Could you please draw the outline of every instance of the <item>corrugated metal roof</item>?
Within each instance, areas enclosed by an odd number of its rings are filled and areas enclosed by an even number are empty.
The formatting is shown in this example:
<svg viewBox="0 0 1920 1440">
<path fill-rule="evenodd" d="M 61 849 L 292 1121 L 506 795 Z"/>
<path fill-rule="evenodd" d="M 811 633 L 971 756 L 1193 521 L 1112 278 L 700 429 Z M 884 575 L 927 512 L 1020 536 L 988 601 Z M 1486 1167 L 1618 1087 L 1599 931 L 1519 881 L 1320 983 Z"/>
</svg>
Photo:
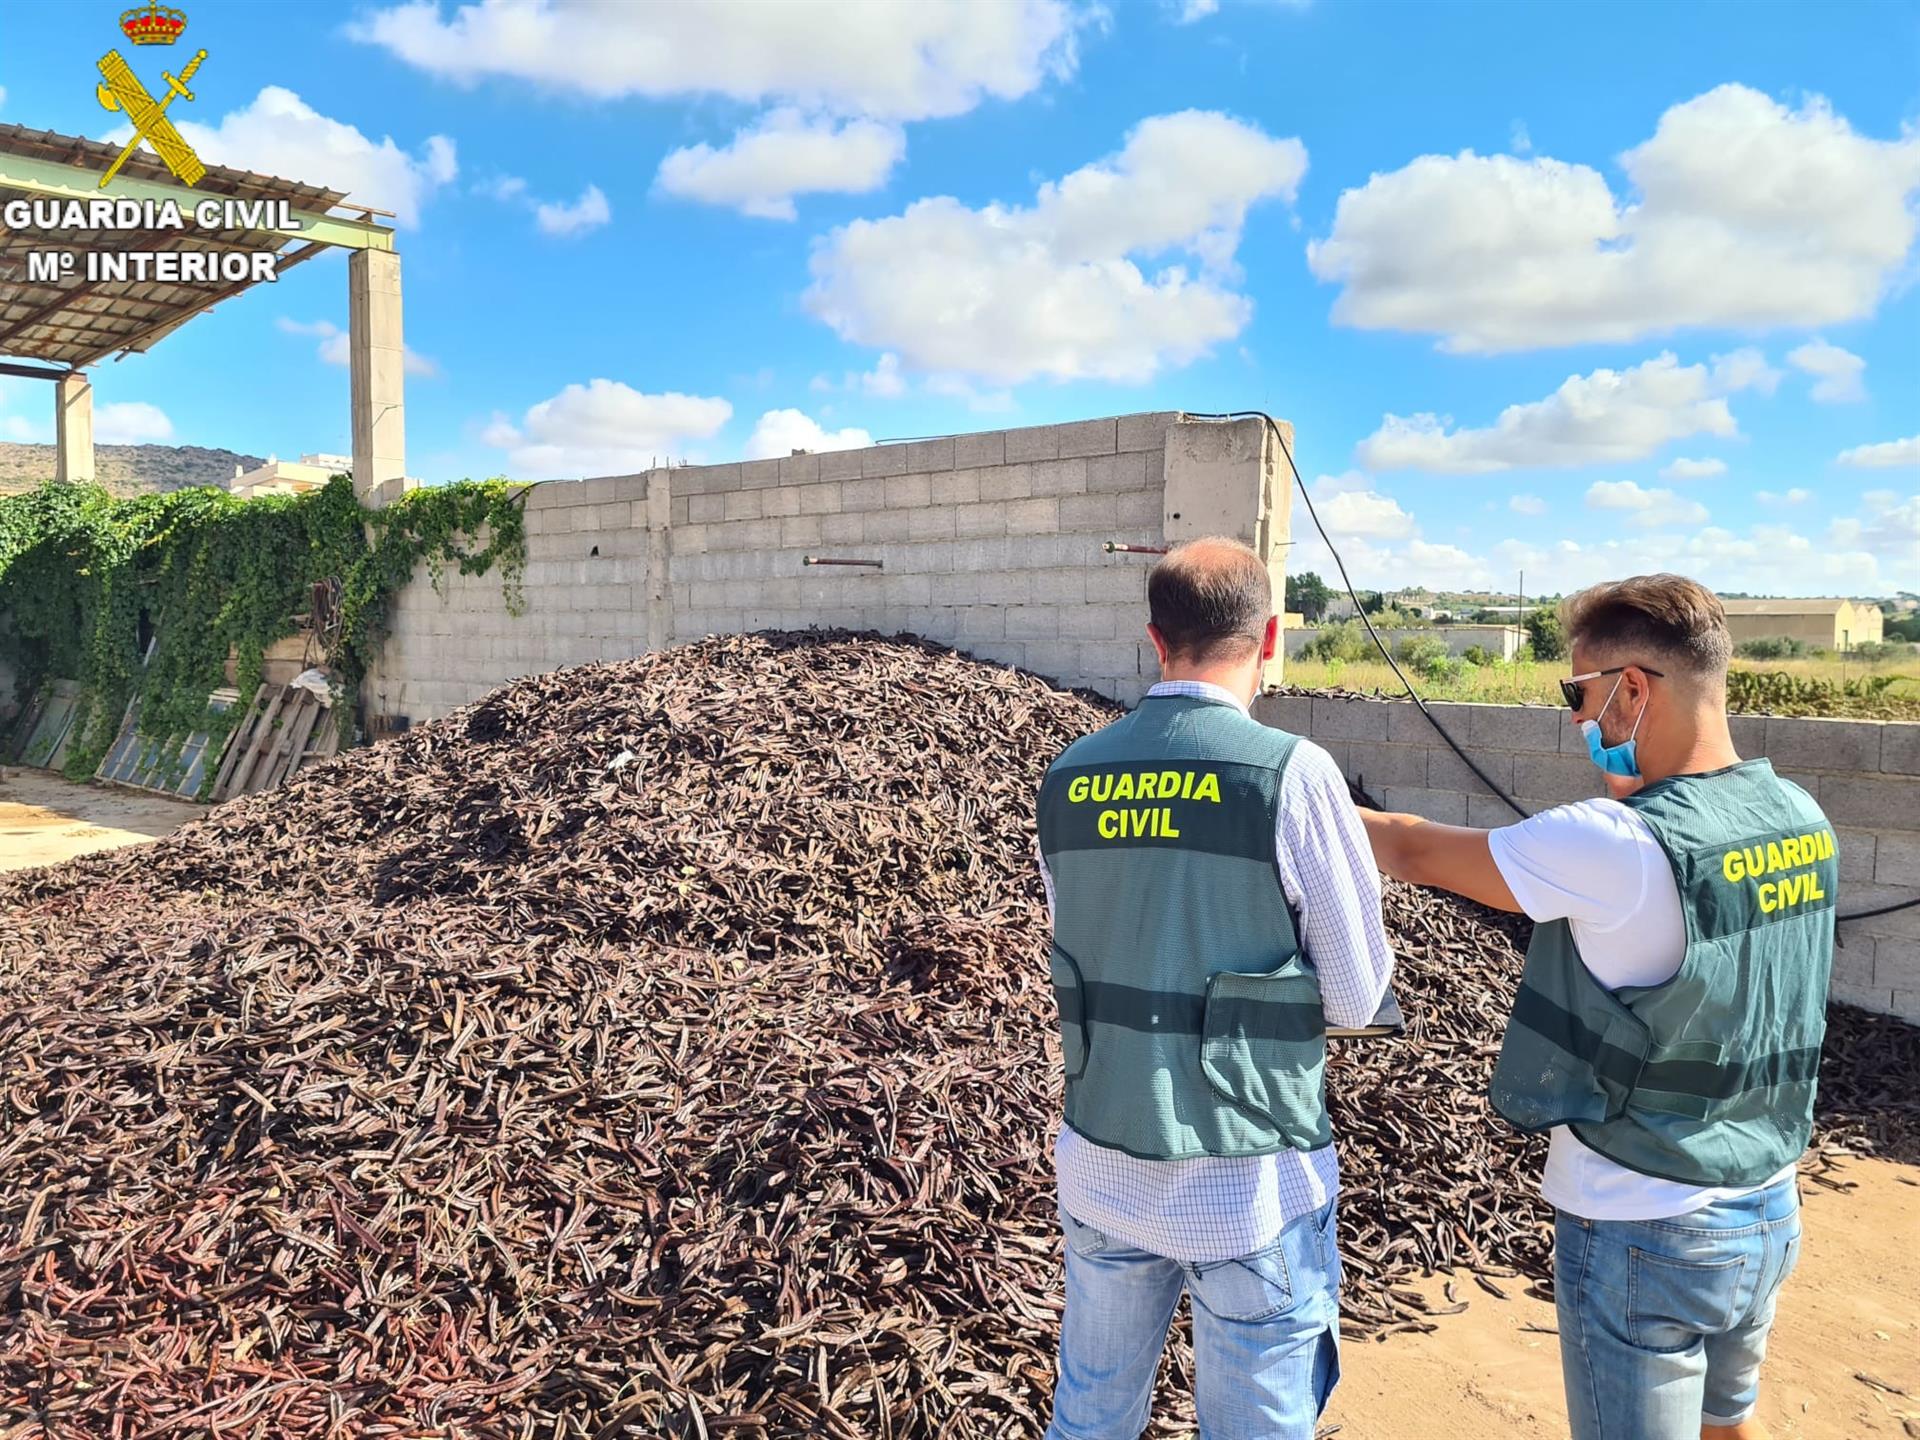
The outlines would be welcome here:
<svg viewBox="0 0 1920 1440">
<path fill-rule="evenodd" d="M 145 350 L 211 304 L 249 288 L 253 282 L 86 281 L 84 268 L 54 284 L 28 281 L 25 256 L 31 251 L 57 249 L 71 252 L 147 250 L 281 252 L 283 269 L 298 253 L 299 237 L 272 230 L 165 230 L 136 235 L 117 230 L 10 230 L 0 225 L 0 354 L 69 365 L 85 364 L 118 350 Z M 322 186 L 211 165 L 193 191 L 207 197 L 287 202 L 303 212 L 325 212 L 345 199 L 345 192 Z M 114 144 L 0 123 L 0 153 L 105 173 L 120 150 Z M 120 173 L 148 181 L 176 184 L 164 163 L 143 146 L 127 159 Z M 0 201 L 21 197 L 22 192 L 0 185 Z"/>
</svg>

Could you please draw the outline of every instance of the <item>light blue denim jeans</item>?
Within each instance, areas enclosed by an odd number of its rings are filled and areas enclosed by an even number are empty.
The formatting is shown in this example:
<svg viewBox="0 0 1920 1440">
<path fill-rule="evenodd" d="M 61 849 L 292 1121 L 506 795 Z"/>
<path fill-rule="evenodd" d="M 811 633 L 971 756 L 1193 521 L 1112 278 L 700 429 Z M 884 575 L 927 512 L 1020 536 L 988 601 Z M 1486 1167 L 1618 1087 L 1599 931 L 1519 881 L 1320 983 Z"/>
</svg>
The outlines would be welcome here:
<svg viewBox="0 0 1920 1440">
<path fill-rule="evenodd" d="M 1559 1211 L 1556 1221 L 1554 1271 L 1563 1371 L 1573 1440 L 1693 1440 L 1701 1426 L 1734 1425 L 1750 1415 L 1757 1401 L 1759 1376 L 1779 1290 L 1799 1258 L 1800 1228 L 1797 1178 L 1790 1177 L 1760 1191 L 1670 1219 L 1655 1221 L 1590 1221 Z"/>
<path fill-rule="evenodd" d="M 1208 1264 L 1186 1264 L 1126 1246 L 1060 1212 L 1066 1236 L 1066 1298 L 1053 1417 L 1046 1440 L 1135 1440 L 1147 1424 L 1151 1394 L 1168 1327 L 1183 1290 L 1191 1295 L 1199 1440 L 1309 1440 L 1338 1378 L 1338 1291 L 1341 1268 L 1335 1242 L 1335 1201 L 1286 1225 L 1276 1243 L 1249 1256 Z"/>
</svg>

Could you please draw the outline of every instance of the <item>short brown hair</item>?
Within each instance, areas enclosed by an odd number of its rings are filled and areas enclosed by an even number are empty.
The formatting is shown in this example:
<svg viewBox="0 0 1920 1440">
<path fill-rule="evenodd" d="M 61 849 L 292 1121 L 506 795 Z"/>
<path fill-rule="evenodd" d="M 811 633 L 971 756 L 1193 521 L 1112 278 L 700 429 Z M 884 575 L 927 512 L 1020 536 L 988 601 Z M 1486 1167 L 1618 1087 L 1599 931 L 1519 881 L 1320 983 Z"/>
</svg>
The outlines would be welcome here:
<svg viewBox="0 0 1920 1440">
<path fill-rule="evenodd" d="M 1714 593 L 1692 579 L 1667 572 L 1598 584 L 1566 598 L 1560 612 L 1569 643 L 1581 643 L 1606 650 L 1610 656 L 1634 664 L 1627 652 L 1646 653 L 1649 663 L 1665 662 L 1685 674 L 1699 678 L 1724 677 L 1734 649 L 1723 605 Z"/>
<path fill-rule="evenodd" d="M 1266 567 L 1254 550 L 1237 540 L 1215 535 L 1176 546 L 1152 568 L 1148 581 L 1150 618 L 1173 654 L 1192 661 L 1239 660 L 1259 649 L 1273 611 L 1272 583 Z"/>
</svg>

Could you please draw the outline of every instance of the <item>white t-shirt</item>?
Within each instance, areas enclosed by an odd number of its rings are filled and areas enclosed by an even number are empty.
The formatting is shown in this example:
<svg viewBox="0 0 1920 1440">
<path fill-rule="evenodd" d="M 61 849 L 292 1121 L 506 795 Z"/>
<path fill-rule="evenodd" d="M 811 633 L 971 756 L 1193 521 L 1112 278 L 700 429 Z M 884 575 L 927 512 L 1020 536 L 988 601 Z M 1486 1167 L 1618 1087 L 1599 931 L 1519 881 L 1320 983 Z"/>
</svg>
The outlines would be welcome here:
<svg viewBox="0 0 1920 1440">
<path fill-rule="evenodd" d="M 1489 834 L 1491 856 L 1522 910 L 1536 922 L 1567 919 L 1581 959 L 1597 980 L 1609 989 L 1659 984 L 1677 973 L 1685 952 L 1685 920 L 1670 863 L 1643 819 L 1628 806 L 1609 798 L 1590 800 L 1551 809 Z M 1761 1187 L 1699 1187 L 1643 1175 L 1604 1157 L 1579 1141 L 1565 1125 L 1553 1128 L 1542 1186 L 1543 1197 L 1558 1209 L 1592 1220 L 1650 1220 L 1682 1215 Z M 1771 1184 L 1794 1171 L 1791 1165 L 1764 1184 Z"/>
</svg>

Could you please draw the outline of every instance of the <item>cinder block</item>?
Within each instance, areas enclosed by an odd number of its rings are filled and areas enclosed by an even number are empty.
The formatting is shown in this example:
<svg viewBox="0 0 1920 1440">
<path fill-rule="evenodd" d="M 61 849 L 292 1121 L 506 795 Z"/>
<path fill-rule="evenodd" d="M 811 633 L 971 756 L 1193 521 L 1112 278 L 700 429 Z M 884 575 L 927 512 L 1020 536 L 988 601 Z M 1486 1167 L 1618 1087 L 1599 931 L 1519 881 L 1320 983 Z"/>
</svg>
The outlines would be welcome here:
<svg viewBox="0 0 1920 1440">
<path fill-rule="evenodd" d="M 842 511 L 876 511 L 886 507 L 886 483 L 884 478 L 856 478 L 839 483 Z"/>
<path fill-rule="evenodd" d="M 979 660 L 1012 668 L 1021 668 L 1025 657 L 1025 646 L 1016 642 L 987 640 L 959 646 Z"/>
<path fill-rule="evenodd" d="M 1003 465 L 1006 459 L 1004 437 L 1006 432 L 992 431 L 954 436 L 954 463 L 957 468 L 970 468 Z"/>
<path fill-rule="evenodd" d="M 1030 483 L 1032 496 L 1063 496 L 1084 494 L 1088 489 L 1088 462 L 1083 458 L 1036 461 L 1030 466 Z"/>
<path fill-rule="evenodd" d="M 1144 607 L 1146 596 L 1147 568 L 1139 565 L 1113 564 L 1087 569 L 1083 574 L 1085 597 L 1090 600 L 1127 603 Z"/>
<path fill-rule="evenodd" d="M 687 523 L 691 518 L 691 501 L 694 497 L 682 496 L 669 500 L 669 523 L 674 524 Z"/>
<path fill-rule="evenodd" d="M 1164 447 L 1166 431 L 1176 421 L 1178 412 L 1147 412 L 1118 417 L 1116 424 L 1116 443 L 1118 451 L 1161 451 Z"/>
<path fill-rule="evenodd" d="M 1767 717 L 1750 715 L 1728 715 L 1730 735 L 1736 751 L 1744 759 L 1758 758 L 1766 753 L 1766 733 Z M 1568 729 L 1576 729 L 1569 724 Z M 1579 733 L 1575 730 L 1576 739 Z"/>
<path fill-rule="evenodd" d="M 956 537 L 963 538 L 1005 535 L 1007 523 L 1004 503 L 959 504 L 954 511 Z"/>
<path fill-rule="evenodd" d="M 1069 683 L 1063 678 L 1078 674 L 1080 667 L 1079 645 L 1071 642 L 1033 642 L 1026 645 L 1025 664 L 1030 670 L 1059 684 Z"/>
<path fill-rule="evenodd" d="M 1061 636 L 1060 622 L 1061 612 L 1054 606 L 1023 604 L 1009 607 L 1005 611 L 1005 633 L 1009 638 L 1055 640 Z"/>
<path fill-rule="evenodd" d="M 1870 915 L 1842 926 L 1842 932 L 1850 944 L 1858 936 L 1920 941 L 1920 905 L 1909 908 L 1893 910 L 1883 915 Z M 1845 885 L 1837 898 L 1841 914 L 1856 914 L 1896 906 L 1920 896 L 1920 890 L 1908 887 L 1887 887 L 1876 885 Z"/>
<path fill-rule="evenodd" d="M 927 474 L 909 475 L 903 474 L 886 480 L 884 486 L 885 505 L 890 508 L 904 508 L 928 505 L 931 501 L 930 478 Z"/>
<path fill-rule="evenodd" d="M 1086 574 L 1076 570 L 1036 571 L 1031 578 L 1031 596 L 1036 603 L 1081 606 L 1087 601 Z"/>
<path fill-rule="evenodd" d="M 1765 753 L 1777 769 L 1858 770 L 1877 772 L 1880 768 L 1883 722 L 1812 718 L 1768 717 L 1765 732 Z"/>
<path fill-rule="evenodd" d="M 1020 613 L 1018 608 L 1010 610 L 988 605 L 971 605 L 957 610 L 956 634 L 964 645 L 984 640 L 998 640 L 1004 638 L 1019 638 L 1025 635 L 1044 633 L 1027 629 L 1024 625 L 1016 627 L 1012 618 Z"/>
<path fill-rule="evenodd" d="M 1365 740 L 1350 742 L 1315 742 L 1348 744 L 1352 767 L 1346 773 L 1363 777 L 1367 789 L 1377 797 L 1383 788 L 1426 788 L 1428 770 L 1427 749 L 1421 746 L 1399 745 L 1382 741 Z"/>
<path fill-rule="evenodd" d="M 1058 606 L 1054 610 L 1057 634 L 1063 638 L 1083 640 L 1104 640 L 1118 637 L 1123 633 L 1121 607 L 1081 603 Z M 1134 670 L 1138 672 L 1137 655 Z"/>
<path fill-rule="evenodd" d="M 882 588 L 888 607 L 925 607 L 931 604 L 931 591 L 932 577 L 924 574 L 893 574 L 884 576 Z"/>
<path fill-rule="evenodd" d="M 949 471 L 955 468 L 955 440 L 953 436 L 935 439 L 911 442 L 906 447 L 908 472 L 915 473 Z"/>
<path fill-rule="evenodd" d="M 865 541 L 870 544 L 900 542 L 909 539 L 912 511 L 905 509 L 882 509 L 867 513 L 864 517 Z"/>
<path fill-rule="evenodd" d="M 1440 735 L 1418 707 L 1407 700 L 1387 703 L 1388 723 L 1386 738 L 1396 743 L 1445 745 Z M 1430 702 L 1428 708 L 1436 719 L 1463 745 L 1467 742 L 1471 706 L 1453 702 Z"/>
<path fill-rule="evenodd" d="M 762 517 L 761 494 L 757 491 L 740 490 L 727 493 L 724 497 L 724 520 L 729 521 L 754 520 Z"/>
<path fill-rule="evenodd" d="M 684 502 L 690 506 L 690 515 L 686 518 L 697 525 L 725 520 L 726 495 L 717 494 L 699 494 L 684 498 Z M 683 500 L 676 499 L 675 504 L 680 505 Z"/>
<path fill-rule="evenodd" d="M 928 505 L 910 509 L 907 513 L 909 522 L 908 539 L 919 542 L 953 539 L 956 533 L 954 507 Z"/>
<path fill-rule="evenodd" d="M 1596 797 L 1605 793 L 1601 773 L 1586 756 L 1520 752 L 1513 756 L 1513 783 L 1511 792 L 1530 801 L 1562 804 Z"/>
<path fill-rule="evenodd" d="M 760 493 L 761 515 L 768 518 L 783 518 L 800 515 L 802 487 L 791 485 L 783 485 Z"/>
<path fill-rule="evenodd" d="M 1388 719 L 1391 708 L 1383 702 L 1316 696 L 1312 698 L 1310 737 L 1318 741 L 1328 739 L 1369 740 L 1383 741 L 1388 739 Z"/>
<path fill-rule="evenodd" d="M 977 503 L 980 499 L 980 469 L 937 472 L 931 476 L 931 499 L 933 503 L 955 505 Z"/>
<path fill-rule="evenodd" d="M 801 485 L 820 480 L 821 457 L 818 453 L 783 457 L 778 462 L 780 481 L 782 485 Z"/>
<path fill-rule="evenodd" d="M 1920 830 L 1887 830 L 1879 833 L 1876 844 L 1873 875 L 1874 883 L 1881 885 L 1915 887 L 1920 889 Z M 1920 817 L 1909 816 L 1909 823 L 1920 823 Z"/>
<path fill-rule="evenodd" d="M 1061 457 L 1113 454 L 1117 448 L 1117 418 L 1109 417 L 1066 424 L 1058 427 L 1057 454 Z"/>
<path fill-rule="evenodd" d="M 1029 498 L 1032 494 L 1032 466 L 1027 464 L 1001 466 L 980 472 L 979 497 L 982 501 L 1000 502 Z"/>
<path fill-rule="evenodd" d="M 1875 856 L 1878 832 L 1835 827 L 1835 837 L 1840 880 L 1847 883 L 1872 883 L 1874 876 Z"/>
<path fill-rule="evenodd" d="M 1522 802 L 1522 813 L 1517 813 L 1502 800 L 1487 794 L 1469 794 L 1467 798 L 1468 806 L 1468 824 L 1476 828 L 1495 829 L 1514 824 L 1540 807 Z"/>
<path fill-rule="evenodd" d="M 1429 753 L 1428 788 L 1456 789 L 1468 794 L 1492 794 L 1452 750 L 1442 745 L 1431 748 Z M 1469 749 L 1468 753 L 1479 768 L 1502 790 L 1509 794 L 1513 793 L 1514 771 L 1514 755 L 1510 752 Z"/>
<path fill-rule="evenodd" d="M 1356 743 L 1342 740 L 1330 740 L 1325 742 L 1309 741 L 1305 742 L 1326 754 L 1344 776 L 1351 777 Z M 1365 742 L 1358 742 L 1363 747 Z"/>
<path fill-rule="evenodd" d="M 1081 646 L 1082 668 L 1087 675 L 1104 678 L 1136 679 L 1139 675 L 1137 648 L 1131 641 L 1090 641 Z"/>
<path fill-rule="evenodd" d="M 1920 989 L 1910 990 L 1901 990 L 1895 989 L 1889 997 L 1886 1013 L 1911 1023 L 1920 1023 Z"/>
<path fill-rule="evenodd" d="M 1264 694 L 1255 697 L 1251 709 L 1253 717 L 1265 724 L 1301 736 L 1307 735 L 1311 728 L 1311 696 Z"/>
<path fill-rule="evenodd" d="M 1883 774 L 1870 778 L 1852 775 L 1831 774 L 1818 777 L 1817 797 L 1822 808 L 1834 824 L 1889 830 L 1913 826 L 1920 815 L 1920 779 L 1909 779 Z M 1791 777 L 1803 784 L 1806 777 L 1796 775 Z"/>
<path fill-rule="evenodd" d="M 1439 823 L 1461 825 L 1468 823 L 1467 796 L 1455 792 L 1413 787 L 1389 787 L 1375 797 L 1388 812 L 1411 813 Z"/>
<path fill-rule="evenodd" d="M 857 480 L 863 475 L 863 458 L 867 452 L 863 450 L 846 450 L 820 454 L 820 479 L 824 481 L 833 480 L 842 481 Z"/>
<path fill-rule="evenodd" d="M 1112 493 L 1148 490 L 1147 456 L 1139 451 L 1109 455 L 1099 455 L 1087 459 L 1085 466 L 1085 490 L 1095 493 Z"/>
<path fill-rule="evenodd" d="M 1005 431 L 1005 458 L 1008 463 L 1057 459 L 1059 455 L 1059 426 L 1039 426 Z"/>
<path fill-rule="evenodd" d="M 822 516 L 822 543 L 831 544 L 860 543 L 864 537 L 864 516 L 857 514 L 829 514 Z"/>
<path fill-rule="evenodd" d="M 1920 942 L 1890 938 L 1880 938 L 1873 942 L 1873 981 L 1876 985 L 1920 994 Z M 1840 956 L 1861 948 L 1851 941 L 1835 953 L 1835 973 L 1840 973 Z"/>
<path fill-rule="evenodd" d="M 630 502 L 633 496 L 621 493 L 628 477 L 604 476 L 579 481 L 575 500 L 578 504 L 606 504 L 624 501 Z"/>
<path fill-rule="evenodd" d="M 1057 533 L 1060 527 L 1060 500 L 1053 498 L 1035 498 L 1011 502 L 1006 505 L 1007 528 L 1010 535 L 1040 535 Z M 1015 435 L 1024 432 L 1008 432 Z"/>
<path fill-rule="evenodd" d="M 1889 774 L 1920 775 L 1920 722 L 1886 722 L 1882 740 L 1881 769 Z"/>
<path fill-rule="evenodd" d="M 792 516 L 780 520 L 780 545 L 784 548 L 800 548 L 819 546 L 823 541 L 822 516 Z"/>
<path fill-rule="evenodd" d="M 843 505 L 844 486 L 842 482 L 822 482 L 794 489 L 793 493 L 798 506 L 797 512 L 777 512 L 782 513 L 798 513 L 804 515 L 827 515 L 840 512 Z M 768 493 L 772 495 L 783 495 L 789 492 L 782 490 Z M 775 514 L 773 510 L 766 510 L 766 514 Z M 849 485 L 863 482 L 844 482 Z"/>
<path fill-rule="evenodd" d="M 1116 523 L 1118 527 L 1138 533 L 1145 533 L 1162 524 L 1163 497 L 1156 491 L 1123 492 L 1114 496 L 1116 503 Z"/>
<path fill-rule="evenodd" d="M 1118 526 L 1118 497 L 1112 494 L 1066 494 L 1059 499 L 1059 524 L 1062 531 L 1088 532 L 1104 536 Z"/>
<path fill-rule="evenodd" d="M 1566 711 L 1537 707 L 1476 704 L 1468 707 L 1468 732 L 1464 742 L 1474 746 L 1515 751 L 1558 752 L 1561 731 L 1567 727 Z"/>
<path fill-rule="evenodd" d="M 740 466 L 740 488 L 750 490 L 761 490 L 773 488 L 781 483 L 780 470 L 781 463 L 779 459 L 771 458 L 744 462 Z"/>
<path fill-rule="evenodd" d="M 905 474 L 907 466 L 907 447 L 903 444 L 874 446 L 858 452 L 861 457 L 861 476 L 866 477 L 891 477 Z"/>
</svg>

